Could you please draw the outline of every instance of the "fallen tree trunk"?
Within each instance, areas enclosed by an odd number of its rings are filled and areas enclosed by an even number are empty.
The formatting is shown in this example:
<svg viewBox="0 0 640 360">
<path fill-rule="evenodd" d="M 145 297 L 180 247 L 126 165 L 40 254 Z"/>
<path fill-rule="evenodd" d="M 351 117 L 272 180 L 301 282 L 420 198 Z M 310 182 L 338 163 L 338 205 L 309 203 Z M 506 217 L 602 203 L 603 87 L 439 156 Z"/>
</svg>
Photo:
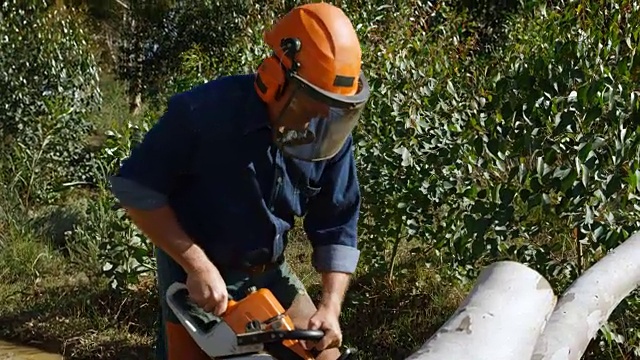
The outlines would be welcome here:
<svg viewBox="0 0 640 360">
<path fill-rule="evenodd" d="M 636 233 L 586 271 L 565 291 L 539 339 L 531 360 L 580 360 L 591 341 L 619 303 L 635 289 L 640 282 L 640 233 Z"/>
<path fill-rule="evenodd" d="M 410 356 L 406 360 L 472 360 L 530 360 L 537 340 L 556 303 L 556 298 L 547 280 L 535 271 L 517 262 L 504 261 L 492 264 L 482 271 L 473 289 L 454 314 L 420 349 Z"/>
</svg>

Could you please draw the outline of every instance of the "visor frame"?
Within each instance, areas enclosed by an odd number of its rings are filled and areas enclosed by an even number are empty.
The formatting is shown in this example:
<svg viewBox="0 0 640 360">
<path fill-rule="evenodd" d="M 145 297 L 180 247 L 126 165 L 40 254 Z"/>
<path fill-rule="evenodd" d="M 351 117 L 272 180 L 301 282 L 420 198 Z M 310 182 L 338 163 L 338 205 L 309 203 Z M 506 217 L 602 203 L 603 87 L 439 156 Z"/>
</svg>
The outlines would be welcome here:
<svg viewBox="0 0 640 360">
<path fill-rule="evenodd" d="M 357 81 L 359 85 L 358 92 L 354 95 L 344 95 L 332 93 L 312 84 L 294 72 L 290 72 L 289 76 L 291 80 L 297 81 L 297 86 L 319 101 L 323 102 L 332 107 L 341 108 L 348 108 L 365 104 L 369 100 L 370 94 L 370 86 L 363 71 L 361 71 Z"/>
</svg>

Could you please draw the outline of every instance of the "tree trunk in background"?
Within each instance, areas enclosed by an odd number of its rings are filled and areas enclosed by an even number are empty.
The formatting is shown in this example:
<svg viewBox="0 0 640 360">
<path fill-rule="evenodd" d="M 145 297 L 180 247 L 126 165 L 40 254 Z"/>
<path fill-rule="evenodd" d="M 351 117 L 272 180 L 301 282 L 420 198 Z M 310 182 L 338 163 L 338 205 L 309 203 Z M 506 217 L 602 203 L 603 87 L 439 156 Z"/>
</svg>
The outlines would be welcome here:
<svg viewBox="0 0 640 360">
<path fill-rule="evenodd" d="M 134 115 L 137 115 L 140 111 L 142 104 L 142 78 L 144 54 L 142 52 L 143 48 L 139 38 L 135 36 L 130 37 L 131 45 L 131 52 L 129 55 L 130 64 L 129 65 L 131 77 L 128 81 L 129 87 L 129 112 Z M 125 24 L 129 25 L 131 30 L 131 34 L 136 34 L 136 28 L 137 24 L 133 15 L 130 13 Z"/>
<path fill-rule="evenodd" d="M 130 113 L 133 115 L 138 115 L 140 111 L 142 104 L 141 93 L 137 92 L 135 95 L 131 97 L 130 106 Z"/>
</svg>

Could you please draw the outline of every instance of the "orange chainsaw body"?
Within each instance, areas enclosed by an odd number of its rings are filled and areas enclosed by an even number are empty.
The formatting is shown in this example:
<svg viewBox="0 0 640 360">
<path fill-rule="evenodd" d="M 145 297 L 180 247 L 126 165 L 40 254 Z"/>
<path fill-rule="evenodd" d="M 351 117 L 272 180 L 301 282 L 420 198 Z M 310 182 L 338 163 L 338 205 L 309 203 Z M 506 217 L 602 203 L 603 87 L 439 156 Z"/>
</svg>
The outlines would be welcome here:
<svg viewBox="0 0 640 360">
<path fill-rule="evenodd" d="M 232 329 L 237 335 L 249 333 L 253 330 L 296 330 L 292 320 L 285 312 L 285 310 L 270 290 L 263 288 L 255 291 L 255 288 L 250 290 L 246 297 L 238 301 L 229 300 L 227 309 L 223 315 L 222 318 Z M 310 360 L 316 359 L 304 348 L 299 340 L 292 340 L 286 339 L 282 341 L 282 345 L 301 357 L 299 359 Z"/>
</svg>

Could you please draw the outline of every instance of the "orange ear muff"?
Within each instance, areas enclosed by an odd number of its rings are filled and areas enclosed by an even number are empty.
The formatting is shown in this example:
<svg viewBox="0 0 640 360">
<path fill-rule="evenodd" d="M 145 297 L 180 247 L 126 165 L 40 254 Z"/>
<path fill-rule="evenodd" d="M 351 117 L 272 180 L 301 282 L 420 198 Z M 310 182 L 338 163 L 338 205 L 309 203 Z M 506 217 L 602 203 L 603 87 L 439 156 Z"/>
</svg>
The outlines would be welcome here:
<svg viewBox="0 0 640 360">
<path fill-rule="evenodd" d="M 281 94 L 286 82 L 285 74 L 279 61 L 274 55 L 265 59 L 258 68 L 254 86 L 261 99 L 267 103 L 277 101 Z"/>
</svg>

